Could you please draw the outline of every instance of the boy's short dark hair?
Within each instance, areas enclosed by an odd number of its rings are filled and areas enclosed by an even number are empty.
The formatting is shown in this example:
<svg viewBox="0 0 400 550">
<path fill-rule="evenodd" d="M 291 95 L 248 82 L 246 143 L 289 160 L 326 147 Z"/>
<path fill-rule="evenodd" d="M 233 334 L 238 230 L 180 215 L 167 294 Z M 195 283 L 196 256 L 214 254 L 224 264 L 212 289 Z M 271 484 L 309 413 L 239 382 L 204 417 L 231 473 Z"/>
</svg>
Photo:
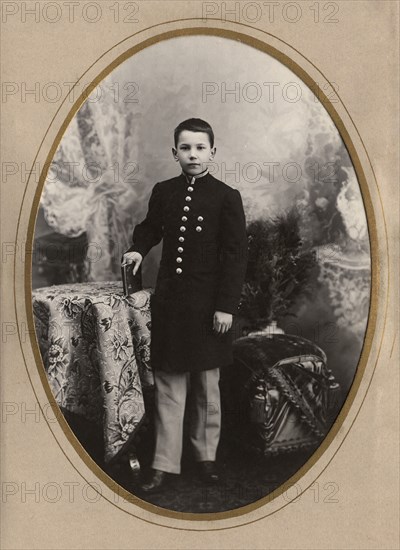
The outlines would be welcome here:
<svg viewBox="0 0 400 550">
<path fill-rule="evenodd" d="M 211 126 L 205 121 L 201 119 L 197 118 L 191 118 L 182 122 L 175 128 L 174 133 L 174 142 L 176 147 L 178 142 L 179 136 L 181 132 L 186 130 L 194 132 L 203 132 L 208 134 L 210 142 L 211 148 L 214 146 L 214 134 Z"/>
</svg>

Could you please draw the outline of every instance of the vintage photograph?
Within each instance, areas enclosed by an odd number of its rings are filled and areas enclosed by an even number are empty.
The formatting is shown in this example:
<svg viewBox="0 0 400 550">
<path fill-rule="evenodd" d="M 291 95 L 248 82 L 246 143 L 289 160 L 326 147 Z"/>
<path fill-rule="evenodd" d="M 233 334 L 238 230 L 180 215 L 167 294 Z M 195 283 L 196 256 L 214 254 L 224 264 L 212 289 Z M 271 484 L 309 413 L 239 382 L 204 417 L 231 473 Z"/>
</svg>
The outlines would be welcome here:
<svg viewBox="0 0 400 550">
<path fill-rule="evenodd" d="M 351 391 L 365 339 L 371 296 L 371 257 L 367 217 L 355 166 L 317 85 L 309 87 L 282 62 L 248 44 L 218 35 L 176 36 L 147 46 L 114 68 L 83 101 L 59 143 L 43 187 L 36 222 L 32 260 L 32 305 L 37 339 L 48 384 L 56 403 L 82 448 L 115 483 L 158 510 L 194 514 L 226 512 L 259 503 L 290 480 L 320 449 Z"/>
</svg>

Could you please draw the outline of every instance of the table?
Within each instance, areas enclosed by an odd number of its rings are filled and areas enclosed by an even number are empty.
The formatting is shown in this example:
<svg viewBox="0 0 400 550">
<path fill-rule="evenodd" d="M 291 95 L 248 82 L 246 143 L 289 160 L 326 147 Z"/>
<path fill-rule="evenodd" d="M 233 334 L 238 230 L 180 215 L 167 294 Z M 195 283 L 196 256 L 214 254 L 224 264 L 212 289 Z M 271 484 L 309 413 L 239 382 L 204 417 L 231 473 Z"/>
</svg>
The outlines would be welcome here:
<svg viewBox="0 0 400 550">
<path fill-rule="evenodd" d="M 130 445 L 145 417 L 144 391 L 154 388 L 154 379 L 150 364 L 151 319 L 150 299 L 154 289 L 149 288 L 138 291 L 124 298 L 121 282 L 93 282 L 44 287 L 33 291 L 33 308 L 37 337 L 48 381 L 55 399 L 61 410 L 76 414 L 102 428 L 104 441 L 104 462 L 110 465 L 129 449 L 131 470 L 137 474 L 140 465 Z M 311 341 L 293 335 L 273 334 L 266 332 L 236 339 L 233 346 L 234 365 L 221 371 L 221 400 L 225 429 L 250 448 L 254 447 L 265 456 L 318 445 L 340 409 L 340 388 L 327 366 L 325 353 Z"/>
<path fill-rule="evenodd" d="M 104 437 L 104 461 L 110 464 L 127 449 L 144 417 L 143 388 L 153 386 L 154 380 L 150 365 L 150 337 L 151 325 L 150 298 L 153 290 L 149 288 L 138 291 L 128 297 L 123 297 L 122 282 L 91 282 L 87 283 L 57 285 L 35 289 L 32 296 L 35 325 L 38 342 L 49 384 L 55 399 L 61 409 L 82 416 L 87 420 L 102 425 Z"/>
</svg>

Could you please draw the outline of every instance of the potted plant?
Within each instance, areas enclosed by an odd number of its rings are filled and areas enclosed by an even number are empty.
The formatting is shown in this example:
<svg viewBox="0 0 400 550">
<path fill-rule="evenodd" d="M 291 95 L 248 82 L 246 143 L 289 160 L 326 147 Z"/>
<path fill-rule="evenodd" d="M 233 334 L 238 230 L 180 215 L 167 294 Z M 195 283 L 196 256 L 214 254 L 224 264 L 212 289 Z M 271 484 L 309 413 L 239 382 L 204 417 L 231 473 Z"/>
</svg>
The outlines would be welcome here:
<svg viewBox="0 0 400 550">
<path fill-rule="evenodd" d="M 294 315 L 293 310 L 294 303 L 301 293 L 307 291 L 311 270 L 316 264 L 316 256 L 314 251 L 304 249 L 300 233 L 299 223 L 300 215 L 294 206 L 289 210 L 271 219 L 259 219 L 250 223 L 247 228 L 249 257 L 245 281 L 243 286 L 240 307 L 240 313 L 247 321 L 250 331 L 258 331 L 266 334 L 271 333 L 282 332 L 277 325 L 278 321 L 288 315 Z"/>
<path fill-rule="evenodd" d="M 249 259 L 240 304 L 241 323 L 247 324 L 248 334 L 234 341 L 234 354 L 233 368 L 221 370 L 221 392 L 226 431 L 235 443 L 270 457 L 283 453 L 316 448 L 328 429 L 340 388 L 326 364 L 327 359 L 323 350 L 313 342 L 305 338 L 291 334 L 284 334 L 277 324 L 285 317 L 294 314 L 298 298 L 311 290 L 311 271 L 317 264 L 316 252 L 303 244 L 300 231 L 300 215 L 295 207 L 275 217 L 252 221 L 247 227 Z M 231 416 L 231 411 L 241 411 L 239 416 Z"/>
</svg>

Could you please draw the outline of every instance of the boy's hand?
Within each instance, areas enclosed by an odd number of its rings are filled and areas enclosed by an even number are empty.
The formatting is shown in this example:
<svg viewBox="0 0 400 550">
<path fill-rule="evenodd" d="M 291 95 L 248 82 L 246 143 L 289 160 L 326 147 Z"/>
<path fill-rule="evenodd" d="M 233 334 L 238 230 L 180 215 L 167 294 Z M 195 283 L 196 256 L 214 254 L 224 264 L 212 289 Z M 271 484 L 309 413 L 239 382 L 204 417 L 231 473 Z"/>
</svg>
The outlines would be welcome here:
<svg viewBox="0 0 400 550">
<path fill-rule="evenodd" d="M 214 314 L 213 323 L 213 327 L 214 331 L 220 334 L 226 333 L 230 329 L 232 325 L 232 321 L 233 317 L 232 314 L 220 311 L 216 311 Z"/>
<path fill-rule="evenodd" d="M 123 260 L 122 265 L 126 264 L 129 265 L 133 263 L 135 264 L 133 270 L 133 275 L 135 275 L 143 259 L 142 255 L 140 253 L 136 252 L 128 252 L 123 255 Z"/>
</svg>

